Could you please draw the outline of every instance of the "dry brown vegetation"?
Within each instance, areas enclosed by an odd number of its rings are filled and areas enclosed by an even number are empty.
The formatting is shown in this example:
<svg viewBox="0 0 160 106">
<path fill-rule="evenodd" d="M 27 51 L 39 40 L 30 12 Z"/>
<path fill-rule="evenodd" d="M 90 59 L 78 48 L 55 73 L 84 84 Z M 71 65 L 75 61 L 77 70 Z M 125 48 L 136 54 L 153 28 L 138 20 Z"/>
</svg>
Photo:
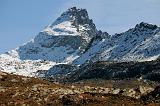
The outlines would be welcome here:
<svg viewBox="0 0 160 106">
<path fill-rule="evenodd" d="M 102 83 L 98 85 L 92 82 L 81 83 L 73 84 L 61 84 L 45 81 L 37 78 L 33 78 L 15 75 L 9 74 L 2 72 L 0 72 L 0 106 L 57 106 L 108 106 L 141 106 L 146 105 L 153 106 L 156 104 L 150 100 L 146 98 L 148 102 L 144 102 L 140 99 L 136 99 L 132 97 L 128 97 L 123 94 L 124 91 L 120 89 L 115 89 L 109 88 L 111 89 L 105 88 L 110 86 L 102 86 Z M 113 81 L 107 82 L 111 87 L 115 87 L 116 84 L 113 83 Z M 105 81 L 103 84 L 106 83 Z M 139 92 L 138 89 L 137 92 Z"/>
</svg>

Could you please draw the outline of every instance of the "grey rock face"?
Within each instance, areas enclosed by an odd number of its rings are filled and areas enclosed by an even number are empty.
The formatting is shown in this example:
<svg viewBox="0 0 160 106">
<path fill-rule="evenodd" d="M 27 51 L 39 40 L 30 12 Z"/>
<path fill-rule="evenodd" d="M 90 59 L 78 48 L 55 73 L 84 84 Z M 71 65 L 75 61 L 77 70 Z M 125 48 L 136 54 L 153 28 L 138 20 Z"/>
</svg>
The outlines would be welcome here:
<svg viewBox="0 0 160 106">
<path fill-rule="evenodd" d="M 150 24 L 143 22 L 139 23 L 141 24 L 137 24 L 135 28 L 140 29 L 144 29 L 142 28 L 154 30 L 157 28 L 158 28 L 158 26 Z"/>
<path fill-rule="evenodd" d="M 89 17 L 87 11 L 84 9 L 78 9 L 75 7 L 69 9 L 60 16 L 50 27 L 52 28 L 53 26 L 58 24 L 66 20 L 71 22 L 73 26 L 74 27 L 76 28 L 79 35 L 73 36 L 74 37 L 70 36 L 63 35 L 56 37 L 53 35 L 54 36 L 49 36 L 48 34 L 44 32 L 40 32 L 38 36 L 35 39 L 35 41 L 40 43 L 42 46 L 46 47 L 50 47 L 54 44 L 56 43 L 57 46 L 63 46 L 68 45 L 75 49 L 81 48 L 84 49 L 87 47 L 87 43 L 89 43 L 91 38 L 92 38 L 97 35 L 97 30 L 94 23 L 93 22 Z M 55 30 L 59 30 L 57 29 L 52 29 Z M 80 27 L 84 27 L 83 29 Z M 38 39 L 39 38 L 41 39 Z M 58 39 L 60 40 L 57 40 Z M 44 41 L 41 41 L 42 40 Z"/>
<path fill-rule="evenodd" d="M 88 12 L 87 13 L 86 9 L 78 9 L 75 7 L 69 9 L 65 12 L 58 18 L 57 19 L 50 27 L 52 27 L 57 24 L 64 21 L 64 20 L 68 20 L 71 21 L 73 26 L 76 27 L 77 31 L 82 33 L 80 34 L 83 36 L 85 36 L 92 37 L 96 35 L 97 34 L 97 30 L 95 24 L 94 24 L 92 19 L 89 19 Z M 81 26 L 85 27 L 85 29 L 83 30 L 80 29 L 80 25 Z"/>
</svg>

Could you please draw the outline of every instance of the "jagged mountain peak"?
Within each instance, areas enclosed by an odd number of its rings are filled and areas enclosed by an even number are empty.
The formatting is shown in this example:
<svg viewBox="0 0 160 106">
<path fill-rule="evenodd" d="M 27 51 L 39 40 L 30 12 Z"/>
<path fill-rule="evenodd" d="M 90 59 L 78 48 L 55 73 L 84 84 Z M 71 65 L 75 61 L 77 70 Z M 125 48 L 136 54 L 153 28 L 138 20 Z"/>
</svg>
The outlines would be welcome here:
<svg viewBox="0 0 160 106">
<path fill-rule="evenodd" d="M 86 25 L 87 24 L 92 27 L 95 28 L 95 24 L 93 23 L 92 19 L 89 19 L 88 13 L 86 9 L 79 9 L 75 7 L 71 7 L 73 8 L 70 8 L 65 12 L 62 13 L 60 17 L 58 17 L 54 23 L 52 23 L 50 27 L 52 27 L 65 21 L 69 21 L 73 24 L 72 25 L 78 28 L 79 25 Z"/>
<path fill-rule="evenodd" d="M 140 22 L 142 23 L 137 24 L 135 28 L 141 29 L 145 29 L 143 28 L 148 29 L 154 30 L 159 27 L 156 25 L 151 24 L 144 22 Z"/>
<path fill-rule="evenodd" d="M 53 29 L 56 28 L 54 27 L 58 25 L 62 26 L 63 25 L 64 27 L 67 23 L 67 27 L 75 28 L 77 32 L 81 32 L 88 31 L 88 32 L 90 31 L 95 33 L 97 32 L 95 24 L 94 24 L 92 19 L 89 18 L 88 13 L 86 9 L 79 9 L 75 7 L 71 7 L 73 8 L 70 8 L 65 12 L 62 13 L 61 16 L 56 19 L 56 21 L 54 21 L 50 26 L 49 24 L 49 28 Z M 65 25 L 64 24 L 65 22 Z"/>
<path fill-rule="evenodd" d="M 148 37 L 146 36 L 150 37 L 150 35 L 152 35 L 153 33 L 153 35 L 157 34 L 160 30 L 160 27 L 156 26 L 158 25 L 154 25 L 149 23 L 144 22 L 140 22 L 140 23 L 135 25 L 135 27 L 128 30 L 128 31 L 117 34 L 117 32 L 114 36 L 113 34 L 113 38 L 117 38 L 116 39 L 123 36 L 124 37 L 128 37 L 133 38 L 131 37 L 140 36 L 138 37 L 142 36 L 140 37 L 144 36 Z"/>
<path fill-rule="evenodd" d="M 65 13 L 66 13 L 73 17 L 77 17 L 82 16 L 79 18 L 84 18 L 82 19 L 87 18 L 85 19 L 89 18 L 88 13 L 86 9 L 79 9 L 75 7 L 71 7 L 73 8 L 69 8 Z M 62 13 L 62 15 L 63 15 L 63 14 Z"/>
<path fill-rule="evenodd" d="M 70 15 L 73 19 L 73 25 L 77 26 L 78 25 L 82 25 L 89 24 L 89 25 L 93 24 L 93 21 L 90 19 L 89 18 L 88 13 L 86 9 L 78 9 L 75 7 L 68 9 L 67 13 L 70 14 Z"/>
</svg>

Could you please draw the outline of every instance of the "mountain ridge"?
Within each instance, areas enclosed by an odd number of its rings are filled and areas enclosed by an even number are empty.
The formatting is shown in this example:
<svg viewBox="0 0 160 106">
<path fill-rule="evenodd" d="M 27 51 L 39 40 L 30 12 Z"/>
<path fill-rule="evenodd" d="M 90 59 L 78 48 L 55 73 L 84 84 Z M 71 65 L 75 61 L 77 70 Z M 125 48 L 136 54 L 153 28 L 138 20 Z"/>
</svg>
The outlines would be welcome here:
<svg viewBox="0 0 160 106">
<path fill-rule="evenodd" d="M 99 30 L 97 30 L 96 26 L 93 22 L 93 20 L 89 18 L 88 14 L 86 9 L 77 9 L 76 7 L 72 7 L 65 12 L 51 24 L 50 24 L 39 33 L 34 39 L 27 43 L 21 46 L 16 49 L 0 55 L 0 69 L 7 72 L 21 75 L 30 76 L 36 76 L 36 72 L 40 70 L 47 70 L 52 69 L 56 65 L 72 65 L 77 67 L 81 66 L 85 64 L 93 63 L 99 61 L 116 61 L 120 62 L 135 61 L 150 61 L 155 60 L 159 57 L 160 53 L 160 48 L 159 50 L 160 44 L 159 42 L 160 38 L 160 27 L 150 24 L 143 22 L 134 26 L 136 27 L 128 30 L 128 31 L 118 34 L 113 35 L 109 35 L 107 32 L 103 32 Z M 57 69 L 61 72 L 59 68 Z"/>
</svg>

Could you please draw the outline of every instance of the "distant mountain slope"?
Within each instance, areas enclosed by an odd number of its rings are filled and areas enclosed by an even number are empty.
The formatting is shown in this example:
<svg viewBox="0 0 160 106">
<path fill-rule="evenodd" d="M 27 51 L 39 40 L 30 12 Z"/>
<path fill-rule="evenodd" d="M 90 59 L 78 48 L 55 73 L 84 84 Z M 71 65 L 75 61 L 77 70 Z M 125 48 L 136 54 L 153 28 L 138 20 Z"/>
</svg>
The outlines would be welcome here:
<svg viewBox="0 0 160 106">
<path fill-rule="evenodd" d="M 158 60 L 143 62 L 111 62 L 103 61 L 92 63 L 82 67 L 75 71 L 70 75 L 62 80 L 62 79 L 59 80 L 70 82 L 75 82 L 83 80 L 94 80 L 98 79 L 107 80 L 117 80 L 134 79 L 145 80 L 158 81 L 159 83 L 160 79 L 160 61 L 158 58 Z"/>
<path fill-rule="evenodd" d="M 101 41 L 97 42 L 85 53 L 82 56 L 75 60 L 75 64 L 83 64 L 87 61 L 93 61 L 91 62 L 102 61 L 117 61 L 121 62 L 130 61 L 149 61 L 154 60 L 158 58 L 160 54 L 160 27 L 159 27 L 155 25 L 149 24 L 143 22 L 141 23 L 136 25 L 135 28 L 130 29 L 127 31 L 123 33 L 114 35 L 112 36 L 108 39 L 102 39 Z"/>
</svg>

